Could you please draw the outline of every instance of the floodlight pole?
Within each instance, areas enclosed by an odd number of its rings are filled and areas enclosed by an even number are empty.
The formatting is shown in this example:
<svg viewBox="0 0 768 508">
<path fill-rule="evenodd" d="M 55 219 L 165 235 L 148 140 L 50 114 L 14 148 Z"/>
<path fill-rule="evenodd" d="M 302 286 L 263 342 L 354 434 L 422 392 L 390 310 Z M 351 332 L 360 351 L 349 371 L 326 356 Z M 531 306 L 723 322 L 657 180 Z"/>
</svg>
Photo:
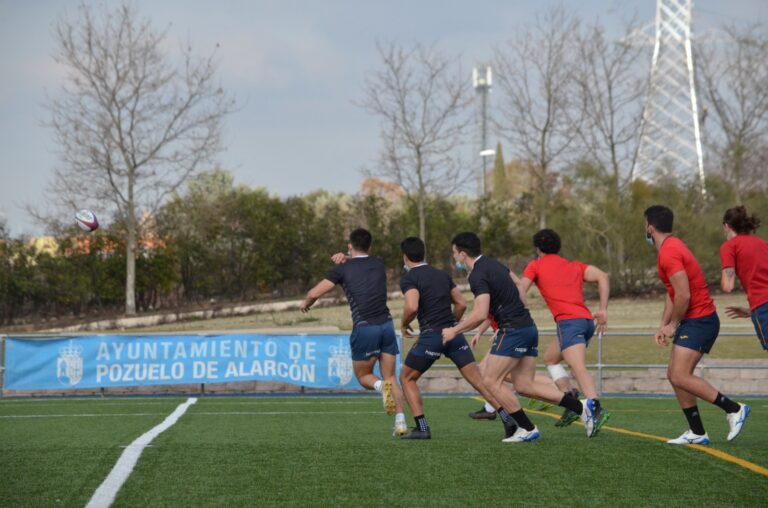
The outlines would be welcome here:
<svg viewBox="0 0 768 508">
<path fill-rule="evenodd" d="M 480 96 L 481 106 L 480 104 L 481 142 L 480 144 L 481 148 L 480 152 L 482 163 L 482 173 L 478 183 L 480 197 L 487 196 L 487 165 L 486 161 L 487 155 L 482 154 L 488 150 L 487 143 L 488 105 L 488 96 L 491 90 L 492 82 L 492 70 L 490 65 L 484 65 L 473 69 L 473 87 Z"/>
</svg>

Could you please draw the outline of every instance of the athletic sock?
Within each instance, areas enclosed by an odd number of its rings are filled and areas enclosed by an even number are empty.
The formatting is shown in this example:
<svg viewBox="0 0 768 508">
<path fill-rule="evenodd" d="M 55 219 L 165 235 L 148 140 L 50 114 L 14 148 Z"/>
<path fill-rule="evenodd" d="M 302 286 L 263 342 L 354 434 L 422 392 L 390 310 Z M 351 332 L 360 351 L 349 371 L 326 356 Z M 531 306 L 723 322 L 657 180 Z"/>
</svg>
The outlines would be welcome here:
<svg viewBox="0 0 768 508">
<path fill-rule="evenodd" d="M 506 424 L 509 422 L 510 418 L 510 414 L 502 407 L 497 410 L 497 412 L 501 418 L 502 422 Z"/>
<path fill-rule="evenodd" d="M 491 413 L 492 413 L 496 412 L 495 408 L 488 402 L 486 400 L 484 408 L 486 412 Z"/>
<path fill-rule="evenodd" d="M 429 431 L 429 427 L 426 419 L 424 415 L 419 415 L 421 416 L 416 416 L 414 417 L 416 424 L 417 429 L 420 431 L 424 432 L 428 432 Z"/>
<path fill-rule="evenodd" d="M 397 413 L 395 416 L 395 422 L 398 423 L 405 423 L 405 417 L 404 413 L 400 412 L 402 413 Z"/>
<path fill-rule="evenodd" d="M 723 395 L 719 391 L 713 404 L 716 405 L 722 409 L 727 413 L 734 413 L 740 411 L 740 405 Z"/>
<path fill-rule="evenodd" d="M 381 392 L 382 380 L 380 379 L 374 383 L 374 390 L 378 392 Z"/>
<path fill-rule="evenodd" d="M 509 415 L 512 417 L 519 427 L 521 427 L 527 431 L 532 431 L 535 427 L 534 425 L 527 416 L 522 408 L 521 409 Z"/>
<path fill-rule="evenodd" d="M 581 414 L 583 410 L 582 404 L 577 398 L 573 397 L 570 393 L 566 393 L 558 404 L 559 406 L 570 410 L 577 414 Z"/>
<path fill-rule="evenodd" d="M 690 430 L 695 434 L 699 435 L 703 435 L 706 433 L 701 418 L 697 405 L 691 407 L 682 409 L 688 422 Z"/>
</svg>

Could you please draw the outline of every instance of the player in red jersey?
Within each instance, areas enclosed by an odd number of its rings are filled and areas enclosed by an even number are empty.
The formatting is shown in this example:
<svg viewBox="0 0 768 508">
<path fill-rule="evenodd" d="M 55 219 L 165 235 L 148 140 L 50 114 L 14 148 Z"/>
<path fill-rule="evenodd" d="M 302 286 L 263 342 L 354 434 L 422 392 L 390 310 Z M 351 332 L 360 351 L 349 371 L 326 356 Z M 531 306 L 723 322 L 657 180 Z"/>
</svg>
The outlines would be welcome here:
<svg viewBox="0 0 768 508">
<path fill-rule="evenodd" d="M 572 261 L 559 256 L 561 241 L 556 232 L 550 229 L 542 229 L 533 236 L 533 242 L 538 258 L 530 262 L 524 270 L 520 288 L 525 294 L 535 282 L 553 316 L 557 327 L 557 340 L 550 344 L 551 356 L 564 358 L 586 399 L 593 399 L 598 412 L 598 429 L 609 418 L 609 414 L 602 409 L 598 399 L 594 379 L 586 367 L 586 349 L 595 331 L 604 332 L 607 326 L 607 310 L 610 288 L 608 275 L 597 267 L 576 261 Z M 599 309 L 594 315 L 585 305 L 582 291 L 585 282 L 597 283 L 600 301 Z M 560 421 L 560 426 L 565 426 L 578 419 L 579 415 L 566 410 Z M 550 369 L 551 375 L 555 378 L 554 369 Z"/>
<path fill-rule="evenodd" d="M 736 275 L 747 294 L 749 307 L 732 306 L 726 309 L 726 314 L 732 318 L 751 318 L 761 345 L 768 352 L 768 242 L 753 234 L 760 225 L 760 220 L 754 215 L 748 216 L 744 205 L 726 210 L 723 220 L 723 228 L 727 241 L 720 247 L 720 255 L 722 271 L 721 284 L 722 290 L 729 293 L 734 289 Z"/>
<path fill-rule="evenodd" d="M 694 373 L 695 368 L 705 353 L 709 353 L 718 336 L 720 325 L 718 316 L 699 263 L 683 241 L 672 235 L 673 213 L 667 206 L 654 205 L 644 211 L 646 241 L 658 250 L 657 266 L 659 277 L 666 287 L 667 293 L 664 310 L 659 328 L 655 334 L 655 342 L 661 347 L 668 346 L 668 338 L 673 337 L 673 345 L 668 366 L 667 375 L 690 428 L 678 438 L 669 440 L 668 444 L 709 444 L 710 440 L 704 428 L 697 405 L 697 398 L 712 403 L 725 411 L 730 429 L 727 439 L 732 440 L 739 434 L 750 411 L 749 406 L 735 402 L 724 396 L 708 382 Z"/>
</svg>

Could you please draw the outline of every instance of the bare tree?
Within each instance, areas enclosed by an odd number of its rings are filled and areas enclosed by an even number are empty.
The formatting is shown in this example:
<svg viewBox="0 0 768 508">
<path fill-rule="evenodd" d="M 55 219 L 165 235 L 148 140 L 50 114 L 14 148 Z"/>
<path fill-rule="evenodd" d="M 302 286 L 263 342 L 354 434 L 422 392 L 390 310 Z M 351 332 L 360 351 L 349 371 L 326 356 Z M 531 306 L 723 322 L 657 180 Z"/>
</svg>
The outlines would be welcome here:
<svg viewBox="0 0 768 508">
<path fill-rule="evenodd" d="M 222 118 L 234 109 L 234 101 L 214 82 L 216 66 L 213 57 L 195 58 L 189 45 L 183 49 L 180 65 L 174 65 L 164 49 L 167 33 L 155 31 L 148 19 L 140 19 L 132 4 L 124 3 L 112 10 L 106 7 L 96 10 L 86 4 L 79 6 L 77 19 L 60 18 L 55 27 L 55 37 L 58 44 L 56 60 L 67 69 L 66 81 L 58 97 L 49 101 L 51 123 L 60 151 L 60 164 L 48 192 L 57 203 L 73 208 L 87 202 L 113 207 L 126 239 L 126 315 L 135 314 L 135 263 L 142 222 L 140 218 L 154 215 L 164 199 L 212 158 L 221 148 Z"/>
<path fill-rule="evenodd" d="M 367 77 L 364 89 L 365 98 L 361 106 L 382 119 L 382 148 L 380 166 L 372 173 L 396 182 L 403 188 L 408 198 L 415 201 L 418 212 L 420 237 L 426 241 L 426 207 L 430 195 L 445 195 L 457 190 L 466 180 L 467 176 L 456 149 L 464 142 L 464 134 L 470 122 L 467 112 L 471 99 L 466 81 L 456 60 L 447 58 L 433 48 L 418 45 L 411 49 L 404 49 L 392 43 L 385 46 L 378 45 L 382 68 Z"/>
<path fill-rule="evenodd" d="M 546 227 L 548 206 L 557 180 L 556 167 L 578 135 L 574 126 L 575 110 L 579 107 L 574 93 L 573 80 L 576 35 L 580 22 L 559 6 L 538 17 L 533 26 L 519 32 L 515 38 L 495 50 L 494 66 L 497 70 L 497 82 L 502 94 L 500 113 L 495 120 L 499 129 L 511 143 L 513 154 L 516 158 L 534 162 L 530 165 L 534 183 L 533 194 L 540 227 Z"/>
<path fill-rule="evenodd" d="M 700 47 L 698 76 L 707 112 L 711 112 L 717 125 L 707 129 L 707 142 L 715 154 L 723 175 L 731 184 L 739 202 L 747 192 L 766 185 L 764 165 L 768 151 L 768 37 L 764 23 L 745 27 L 727 26 L 724 30 L 726 40 L 716 46 Z"/>
<path fill-rule="evenodd" d="M 627 226 L 622 213 L 627 195 L 626 186 L 631 180 L 638 149 L 645 83 L 637 66 L 647 63 L 642 57 L 644 48 L 621 41 L 613 41 L 608 38 L 603 27 L 597 23 L 583 29 L 576 37 L 578 50 L 573 77 L 576 84 L 576 93 L 581 107 L 578 124 L 573 127 L 579 138 L 579 152 L 586 155 L 604 182 L 602 195 L 595 196 L 597 202 L 584 203 L 582 226 L 598 239 L 605 251 L 609 263 L 608 270 L 617 275 L 620 284 L 624 282 L 626 253 L 623 231 Z"/>
</svg>

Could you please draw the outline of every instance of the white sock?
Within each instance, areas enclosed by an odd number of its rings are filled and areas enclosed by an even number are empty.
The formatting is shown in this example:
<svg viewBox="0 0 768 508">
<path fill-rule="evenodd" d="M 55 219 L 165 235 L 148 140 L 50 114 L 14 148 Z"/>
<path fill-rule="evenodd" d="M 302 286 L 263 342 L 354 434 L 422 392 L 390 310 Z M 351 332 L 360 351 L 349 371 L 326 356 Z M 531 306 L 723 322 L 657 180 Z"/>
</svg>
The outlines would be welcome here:
<svg viewBox="0 0 768 508">
<path fill-rule="evenodd" d="M 404 413 L 401 412 L 396 414 L 395 421 L 397 423 L 404 423 L 405 421 L 405 417 Z"/>
<path fill-rule="evenodd" d="M 378 379 L 374 384 L 374 390 L 378 391 L 376 392 L 381 392 L 382 380 Z"/>
<path fill-rule="evenodd" d="M 485 404 L 485 411 L 490 413 L 494 413 L 496 412 L 496 408 L 493 407 L 490 403 L 486 401 Z"/>
</svg>

